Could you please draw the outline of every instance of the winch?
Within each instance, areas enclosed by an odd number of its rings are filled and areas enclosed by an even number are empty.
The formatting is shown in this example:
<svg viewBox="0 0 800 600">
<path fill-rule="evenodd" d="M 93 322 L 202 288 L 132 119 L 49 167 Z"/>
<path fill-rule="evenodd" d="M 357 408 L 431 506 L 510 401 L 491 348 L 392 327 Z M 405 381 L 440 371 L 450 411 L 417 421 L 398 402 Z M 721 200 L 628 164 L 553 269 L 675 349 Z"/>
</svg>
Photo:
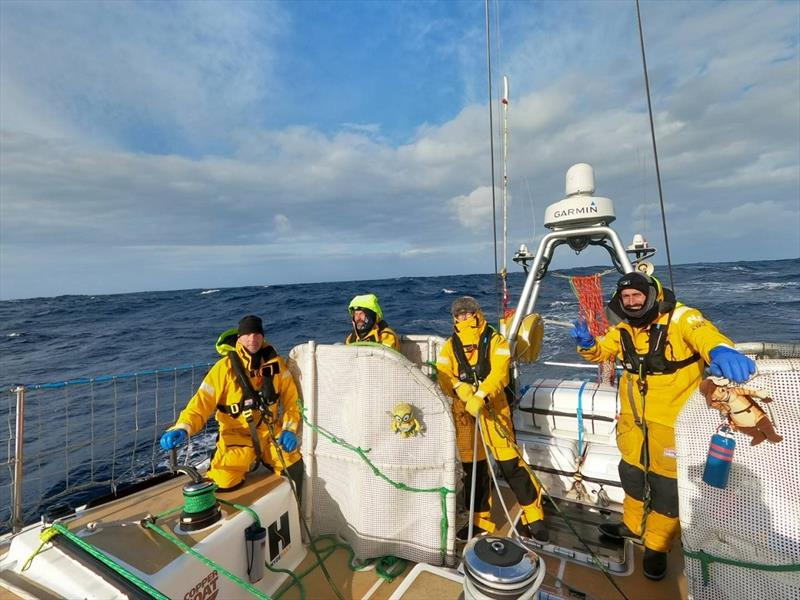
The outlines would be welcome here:
<svg viewBox="0 0 800 600">
<path fill-rule="evenodd" d="M 466 546 L 463 554 L 464 576 L 464 596 L 466 600 L 495 600 L 510 599 L 529 600 L 535 596 L 544 578 L 546 568 L 542 558 L 511 538 L 490 536 L 473 538 Z"/>
<path fill-rule="evenodd" d="M 180 465 L 176 470 L 189 476 L 192 480 L 183 486 L 184 507 L 180 515 L 180 528 L 185 532 L 195 531 L 205 528 L 215 523 L 221 518 L 220 505 L 214 494 L 217 486 L 213 481 L 203 478 L 195 468 L 187 465 Z"/>
</svg>

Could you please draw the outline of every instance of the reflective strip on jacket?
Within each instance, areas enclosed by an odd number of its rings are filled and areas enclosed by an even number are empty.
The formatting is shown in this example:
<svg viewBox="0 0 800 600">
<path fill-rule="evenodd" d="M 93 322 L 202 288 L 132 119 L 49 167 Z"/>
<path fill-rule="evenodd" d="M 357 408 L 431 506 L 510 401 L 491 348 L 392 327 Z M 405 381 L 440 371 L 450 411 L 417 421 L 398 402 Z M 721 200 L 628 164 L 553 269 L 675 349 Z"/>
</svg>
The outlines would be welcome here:
<svg viewBox="0 0 800 600">
<path fill-rule="evenodd" d="M 696 309 L 678 303 L 669 323 L 665 353 L 667 359 L 675 361 L 686 359 L 696 352 L 702 356 L 703 361 L 699 360 L 670 374 L 647 375 L 646 411 L 645 420 L 674 428 L 676 417 L 686 401 L 696 388 L 702 378 L 705 365 L 710 361 L 709 352 L 718 345 L 733 347 L 733 342 L 724 335 Z M 646 354 L 649 349 L 649 325 L 638 329 L 624 322 L 611 327 L 605 335 L 598 338 L 594 346 L 587 349 L 578 348 L 578 352 L 586 359 L 592 362 L 600 362 L 623 358 L 620 337 L 620 328 L 629 331 L 638 354 Z M 624 370 L 620 382 L 620 414 L 632 414 L 627 390 L 632 389 L 637 415 L 642 416 L 642 400 L 637 384 L 639 376 Z M 661 313 L 653 323 L 666 325 L 670 313 Z"/>
<path fill-rule="evenodd" d="M 186 429 L 191 436 L 198 433 L 216 410 L 218 405 L 235 405 L 242 401 L 244 393 L 227 356 L 213 365 L 197 391 L 180 414 L 174 427 Z M 282 357 L 276 356 L 260 366 L 263 368 L 276 363 L 279 371 L 272 376 L 272 383 L 279 400 L 268 407 L 275 425 L 275 436 L 283 429 L 296 432 L 300 422 L 297 386 Z M 250 439 L 249 427 L 246 419 L 241 413 L 235 417 L 220 411 L 216 413 L 220 434 L 240 434 L 246 440 Z M 256 374 L 250 368 L 251 356 L 237 341 L 236 350 L 255 390 L 261 390 L 263 379 L 260 369 Z M 278 424 L 279 406 L 282 419 Z"/>
</svg>

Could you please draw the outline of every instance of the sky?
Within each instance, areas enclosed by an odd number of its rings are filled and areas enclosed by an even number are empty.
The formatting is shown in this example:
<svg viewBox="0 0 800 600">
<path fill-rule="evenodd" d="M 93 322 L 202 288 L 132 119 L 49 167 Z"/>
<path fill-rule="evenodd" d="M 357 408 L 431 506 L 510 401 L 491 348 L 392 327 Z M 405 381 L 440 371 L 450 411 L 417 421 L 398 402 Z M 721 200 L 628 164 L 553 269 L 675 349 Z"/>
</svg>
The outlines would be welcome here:
<svg viewBox="0 0 800 600">
<path fill-rule="evenodd" d="M 1 1 L 0 6 L 0 299 L 493 272 L 495 263 L 485 20 L 483 1 L 255 2 Z M 796 258 L 800 255 L 800 2 L 641 2 L 655 128 L 672 262 L 681 263 Z M 666 261 L 634 1 L 516 2 L 490 2 L 498 261 L 502 267 L 502 75 L 509 76 L 507 189 L 509 255 L 523 242 L 533 249 L 545 232 L 542 222 L 545 206 L 563 199 L 565 171 L 574 163 L 585 162 L 595 167 L 596 194 L 614 200 L 619 234 L 626 243 L 639 231 L 660 251 L 654 262 Z M 603 251 L 594 247 L 579 256 L 561 247 L 552 266 L 564 268 L 604 263 Z"/>
</svg>

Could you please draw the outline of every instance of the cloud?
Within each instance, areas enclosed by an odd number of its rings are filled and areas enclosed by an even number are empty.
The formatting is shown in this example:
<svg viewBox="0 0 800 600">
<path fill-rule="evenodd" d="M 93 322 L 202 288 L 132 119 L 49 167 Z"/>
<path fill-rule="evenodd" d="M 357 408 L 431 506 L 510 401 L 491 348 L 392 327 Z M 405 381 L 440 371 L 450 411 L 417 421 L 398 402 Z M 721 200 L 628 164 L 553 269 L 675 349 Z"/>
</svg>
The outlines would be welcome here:
<svg viewBox="0 0 800 600">
<path fill-rule="evenodd" d="M 491 223 L 492 213 L 492 188 L 487 186 L 481 186 L 468 194 L 458 196 L 449 200 L 450 207 L 456 215 L 459 222 L 464 226 L 476 231 L 486 230 L 487 221 Z M 496 191 L 498 199 L 500 191 Z"/>
<path fill-rule="evenodd" d="M 448 118 L 418 118 L 401 138 L 386 133 L 384 123 L 354 110 L 332 127 L 292 94 L 276 41 L 300 35 L 291 4 L 87 4 L 73 14 L 58 3 L 4 3 L 0 52 L 0 248 L 2 296 L 90 291 L 243 285 L 254 272 L 273 282 L 306 281 L 491 270 L 492 208 L 487 105 L 476 90 L 484 77 L 462 52 L 471 38 L 459 37 L 456 16 L 442 16 L 427 29 L 423 20 L 405 16 L 403 26 L 419 32 L 404 49 L 407 63 L 428 60 L 434 40 L 445 43 L 435 60 L 449 60 L 454 73 L 445 79 L 466 102 L 447 108 Z M 644 7 L 662 184 L 675 261 L 797 257 L 800 185 L 800 117 L 796 5 L 646 3 Z M 512 74 L 509 143 L 509 236 L 511 249 L 540 235 L 544 207 L 563 198 L 565 169 L 579 161 L 594 165 L 598 194 L 614 199 L 621 237 L 626 241 L 638 230 L 660 247 L 661 228 L 650 136 L 634 24 L 594 3 L 540 6 L 512 3 L 505 14 L 510 32 L 502 51 Z M 362 90 L 393 78 L 353 71 L 351 87 Z M 302 106 L 281 122 L 260 104 Z M 46 25 L 56 53 L 31 42 Z M 496 196 L 501 199 L 500 142 L 496 138 Z M 420 106 L 438 93 L 420 89 Z M 572 253 L 559 253 L 558 258 L 571 267 Z M 759 240 L 758 231 L 770 231 L 769 240 Z M 84 34 L 98 29 L 97 40 Z"/>
<path fill-rule="evenodd" d="M 273 220 L 275 232 L 281 235 L 284 235 L 290 233 L 292 229 L 291 224 L 289 218 L 282 214 L 276 214 Z"/>
<path fill-rule="evenodd" d="M 161 152 L 176 149 L 194 151 L 214 140 L 221 144 L 229 128 L 240 126 L 243 118 L 261 123 L 260 107 L 280 91 L 275 82 L 275 54 L 272 44 L 279 40 L 286 18 L 280 5 L 273 3 L 145 3 L 120 1 L 106 3 L 18 2 L 11 0 L 3 2 L 0 54 L 0 105 L 4 130 L 24 131 L 50 137 L 75 137 L 78 130 L 85 141 Z"/>
</svg>

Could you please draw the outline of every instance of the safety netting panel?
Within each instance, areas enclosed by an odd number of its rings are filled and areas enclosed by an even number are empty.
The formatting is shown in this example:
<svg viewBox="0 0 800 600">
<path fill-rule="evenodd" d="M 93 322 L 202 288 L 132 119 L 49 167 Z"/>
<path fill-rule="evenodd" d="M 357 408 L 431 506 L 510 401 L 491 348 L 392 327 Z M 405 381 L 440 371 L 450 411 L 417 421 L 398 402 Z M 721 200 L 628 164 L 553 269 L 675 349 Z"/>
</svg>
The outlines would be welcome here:
<svg viewBox="0 0 800 600">
<path fill-rule="evenodd" d="M 350 544 L 359 559 L 391 555 L 415 561 L 436 564 L 453 564 L 456 505 L 454 492 L 461 473 L 455 443 L 455 430 L 450 404 L 436 383 L 400 353 L 378 344 L 319 345 L 311 343 L 292 349 L 289 365 L 302 391 L 305 412 L 302 451 L 306 464 L 304 503 L 313 535 L 336 534 Z M 407 436 L 392 426 L 394 413 L 407 412 L 396 408 L 402 403 L 411 404 L 419 433 Z M 402 425 L 413 425 L 412 419 Z"/>
<path fill-rule="evenodd" d="M 737 600 L 747 598 L 800 599 L 800 533 L 800 426 L 800 359 L 768 359 L 757 361 L 758 375 L 745 384 L 748 388 L 764 391 L 774 400 L 769 404 L 756 400 L 773 422 L 776 432 L 785 439 L 778 443 L 763 442 L 752 447 L 750 437 L 740 432 L 734 433 L 736 444 L 729 480 L 726 489 L 714 488 L 701 480 L 711 437 L 722 422 L 721 413 L 708 407 L 703 396 L 698 391 L 688 400 L 678 419 L 676 429 L 681 527 L 689 598 L 706 600 Z"/>
</svg>

